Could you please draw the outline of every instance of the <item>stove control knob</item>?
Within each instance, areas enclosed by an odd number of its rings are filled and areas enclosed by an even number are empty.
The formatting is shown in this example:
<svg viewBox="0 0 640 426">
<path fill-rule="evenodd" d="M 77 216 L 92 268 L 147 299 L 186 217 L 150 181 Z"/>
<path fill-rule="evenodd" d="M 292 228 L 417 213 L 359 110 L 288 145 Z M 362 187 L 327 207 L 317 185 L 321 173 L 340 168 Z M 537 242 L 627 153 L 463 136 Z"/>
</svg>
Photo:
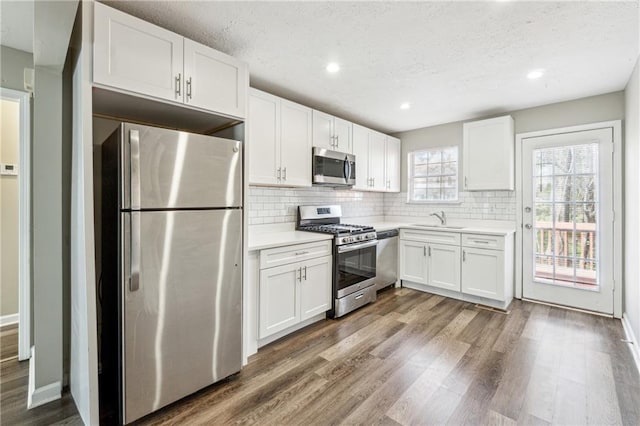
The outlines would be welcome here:
<svg viewBox="0 0 640 426">
<path fill-rule="evenodd" d="M 356 237 L 358 241 L 361 241 L 363 238 L 364 237 L 360 235 Z"/>
</svg>

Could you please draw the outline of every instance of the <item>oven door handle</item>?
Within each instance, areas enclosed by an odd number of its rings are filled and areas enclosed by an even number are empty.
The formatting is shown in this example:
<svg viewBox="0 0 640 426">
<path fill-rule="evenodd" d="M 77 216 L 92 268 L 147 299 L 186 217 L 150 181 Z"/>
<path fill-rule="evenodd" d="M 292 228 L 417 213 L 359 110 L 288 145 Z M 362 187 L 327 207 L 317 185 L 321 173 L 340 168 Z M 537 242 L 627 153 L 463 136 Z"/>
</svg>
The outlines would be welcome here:
<svg viewBox="0 0 640 426">
<path fill-rule="evenodd" d="M 363 242 L 363 243 L 344 245 L 346 246 L 339 246 L 338 249 L 338 253 L 345 253 L 357 250 L 375 246 L 378 245 L 378 240 L 373 240 L 371 241 Z"/>
</svg>

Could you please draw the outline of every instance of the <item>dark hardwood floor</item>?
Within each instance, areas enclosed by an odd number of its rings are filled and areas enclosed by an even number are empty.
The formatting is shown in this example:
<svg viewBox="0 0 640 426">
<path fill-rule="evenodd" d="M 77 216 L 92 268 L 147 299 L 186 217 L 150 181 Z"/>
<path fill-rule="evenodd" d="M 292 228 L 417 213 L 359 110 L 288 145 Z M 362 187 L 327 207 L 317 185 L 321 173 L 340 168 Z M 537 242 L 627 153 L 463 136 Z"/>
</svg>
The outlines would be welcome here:
<svg viewBox="0 0 640 426">
<path fill-rule="evenodd" d="M 66 390 L 61 399 L 27 411 L 27 402 L 29 361 L 18 361 L 18 333 L 17 326 L 8 326 L 0 329 L 0 351 L 3 359 L 0 363 L 0 425 L 50 425 L 54 424 L 63 425 L 83 425 L 71 396 Z"/>
<path fill-rule="evenodd" d="M 514 300 L 509 315 L 480 309 L 471 304 L 406 289 L 390 289 L 379 294 L 378 301 L 339 320 L 322 321 L 261 349 L 239 374 L 142 419 L 138 424 L 261 424 L 276 425 L 339 424 L 474 424 L 558 424 L 569 425 L 640 424 L 640 378 L 623 337 L 621 321 Z M 45 424 L 39 419 L 12 417 L 10 423 Z M 45 406 L 52 412 L 65 411 L 57 406 Z M 5 388 L 2 392 L 2 414 L 5 410 Z M 1 383 L 6 381 L 4 364 Z M 58 415 L 60 420 L 74 417 Z"/>
</svg>

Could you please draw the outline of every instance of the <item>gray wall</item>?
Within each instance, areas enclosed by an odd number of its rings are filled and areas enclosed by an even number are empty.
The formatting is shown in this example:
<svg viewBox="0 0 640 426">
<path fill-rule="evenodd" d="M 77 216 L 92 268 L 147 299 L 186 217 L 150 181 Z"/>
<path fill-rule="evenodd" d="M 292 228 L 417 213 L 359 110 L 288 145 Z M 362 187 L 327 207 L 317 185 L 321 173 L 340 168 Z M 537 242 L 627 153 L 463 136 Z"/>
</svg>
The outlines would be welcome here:
<svg viewBox="0 0 640 426">
<path fill-rule="evenodd" d="M 33 68 L 33 58 L 32 54 L 18 50 L 5 46 L 0 46 L 0 65 L 1 85 L 2 87 L 16 90 L 24 91 L 24 68 Z"/>
<path fill-rule="evenodd" d="M 640 212 L 640 138 L 639 125 L 640 112 L 639 103 L 640 81 L 640 59 L 639 57 L 625 91 L 625 109 L 626 113 L 625 126 L 625 149 L 624 153 L 625 169 L 625 237 L 624 258 L 625 262 L 624 281 L 624 314 L 627 318 L 635 334 L 635 341 L 640 343 L 640 267 L 638 261 L 640 257 L 640 224 L 638 218 L 638 212 Z"/>
<path fill-rule="evenodd" d="M 62 232 L 62 83 L 61 74 L 36 66 L 35 76 L 36 92 L 34 100 L 34 128 L 32 158 L 32 186 L 33 202 L 32 206 L 33 234 L 32 238 L 33 246 L 32 266 L 33 270 L 33 338 L 35 349 L 35 360 L 32 364 L 35 375 L 35 389 L 62 381 L 63 329 L 62 304 L 63 292 L 62 280 L 64 255 Z"/>
<path fill-rule="evenodd" d="M 521 133 L 603 121 L 624 119 L 624 91 L 590 97 L 515 111 L 510 113 L 515 120 L 515 133 Z M 462 159 L 462 141 L 463 133 L 462 129 L 463 121 L 459 121 L 400 133 L 394 135 L 402 140 L 401 173 L 401 192 L 407 192 L 407 154 L 412 151 L 429 147 L 459 145 L 459 158 Z M 460 161 L 460 174 L 462 170 L 462 162 Z"/>
</svg>

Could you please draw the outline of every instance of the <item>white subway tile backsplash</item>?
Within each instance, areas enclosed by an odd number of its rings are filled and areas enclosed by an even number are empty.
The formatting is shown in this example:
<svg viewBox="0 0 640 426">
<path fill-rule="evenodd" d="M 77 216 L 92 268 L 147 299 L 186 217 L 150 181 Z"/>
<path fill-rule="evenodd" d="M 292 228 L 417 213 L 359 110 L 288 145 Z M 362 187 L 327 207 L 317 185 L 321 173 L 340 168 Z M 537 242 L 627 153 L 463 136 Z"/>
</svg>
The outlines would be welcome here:
<svg viewBox="0 0 640 426">
<path fill-rule="evenodd" d="M 401 216 L 424 217 L 435 211 L 444 210 L 449 218 L 459 219 L 515 221 L 515 192 L 487 191 L 485 192 L 460 192 L 459 197 L 460 204 L 423 204 L 407 203 L 407 193 L 384 193 L 384 216 Z"/>
<path fill-rule="evenodd" d="M 384 194 L 378 193 L 318 187 L 293 189 L 289 188 L 270 188 L 249 186 L 248 206 L 249 225 L 296 222 L 298 205 L 326 204 L 337 204 L 342 206 L 344 217 L 384 216 Z"/>
<path fill-rule="evenodd" d="M 287 223 L 296 221 L 298 205 L 326 204 L 341 204 L 344 217 L 399 216 L 425 217 L 434 211 L 444 210 L 449 218 L 458 219 L 515 221 L 515 192 L 501 191 L 471 192 L 460 192 L 458 204 L 407 204 L 407 193 L 377 193 L 319 187 L 293 189 L 289 188 L 268 188 L 251 186 L 249 190 L 248 205 L 249 225 L 260 224 Z"/>
</svg>

